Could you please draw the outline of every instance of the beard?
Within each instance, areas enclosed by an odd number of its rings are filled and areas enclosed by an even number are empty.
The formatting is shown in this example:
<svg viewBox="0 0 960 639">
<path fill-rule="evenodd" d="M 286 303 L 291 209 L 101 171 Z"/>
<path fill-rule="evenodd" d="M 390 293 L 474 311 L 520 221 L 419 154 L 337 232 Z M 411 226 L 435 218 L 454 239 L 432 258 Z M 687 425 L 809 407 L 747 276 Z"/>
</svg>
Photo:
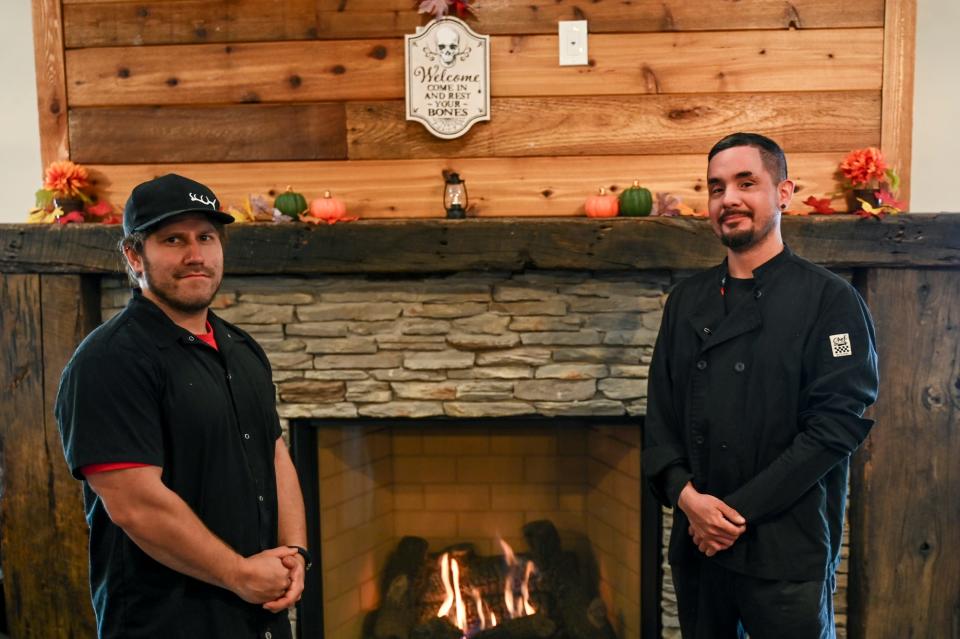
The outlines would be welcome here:
<svg viewBox="0 0 960 639">
<path fill-rule="evenodd" d="M 215 277 L 215 270 L 204 268 L 199 271 L 195 270 L 179 272 L 175 272 L 167 279 L 152 277 L 150 265 L 143 256 L 144 268 L 143 276 L 151 293 L 171 309 L 186 314 L 194 314 L 205 310 L 209 307 L 219 290 L 222 283 L 222 279 L 215 281 L 215 285 L 210 289 L 209 293 L 198 292 L 192 295 L 186 295 L 178 292 L 171 281 L 175 282 L 188 273 L 201 272 L 211 278 Z"/>
<path fill-rule="evenodd" d="M 719 219 L 720 227 L 720 241 L 726 247 L 736 252 L 744 252 L 762 240 L 776 227 L 778 211 L 775 211 L 768 224 L 759 229 L 754 223 L 748 228 L 741 229 L 737 228 L 727 232 L 722 230 L 722 225 L 725 218 L 733 214 L 742 215 L 754 222 L 754 214 L 749 211 L 729 210 L 723 212 Z"/>
</svg>

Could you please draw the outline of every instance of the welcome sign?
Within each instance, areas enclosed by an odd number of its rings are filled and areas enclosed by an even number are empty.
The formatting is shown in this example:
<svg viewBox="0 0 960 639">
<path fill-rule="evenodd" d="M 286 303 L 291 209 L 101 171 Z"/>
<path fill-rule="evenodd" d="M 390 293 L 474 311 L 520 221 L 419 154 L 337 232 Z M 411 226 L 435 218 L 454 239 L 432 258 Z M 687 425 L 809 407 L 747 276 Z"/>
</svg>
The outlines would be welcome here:
<svg viewBox="0 0 960 639">
<path fill-rule="evenodd" d="M 464 134 L 477 122 L 490 120 L 489 63 L 489 37 L 473 32 L 466 23 L 455 17 L 448 16 L 432 21 L 412 35 L 405 35 L 406 119 L 420 122 L 435 136 L 446 139 L 454 139 Z"/>
</svg>

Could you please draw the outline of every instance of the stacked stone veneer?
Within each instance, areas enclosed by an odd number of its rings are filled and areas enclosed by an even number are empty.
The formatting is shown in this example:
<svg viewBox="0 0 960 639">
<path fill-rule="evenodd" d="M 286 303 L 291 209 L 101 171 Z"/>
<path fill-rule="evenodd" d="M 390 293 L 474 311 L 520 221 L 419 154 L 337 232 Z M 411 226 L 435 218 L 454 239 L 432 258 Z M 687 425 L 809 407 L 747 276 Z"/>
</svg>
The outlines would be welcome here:
<svg viewBox="0 0 960 639">
<path fill-rule="evenodd" d="M 213 305 L 216 313 L 252 334 L 269 356 L 278 393 L 278 411 L 284 424 L 295 418 L 386 418 L 644 415 L 646 406 L 647 373 L 667 291 L 673 283 L 687 274 L 649 271 L 608 273 L 538 271 L 522 273 L 464 273 L 448 276 L 409 276 L 393 278 L 363 276 L 227 278 Z M 108 318 L 125 306 L 129 293 L 125 279 L 108 277 L 102 280 L 103 318 Z M 679 637 L 669 565 L 664 564 L 664 637 Z M 845 636 L 847 544 L 835 599 L 840 637 Z M 665 511 L 665 535 L 669 535 L 669 511 Z"/>
<path fill-rule="evenodd" d="M 276 278 L 227 278 L 214 304 L 217 314 L 253 334 L 272 363 L 281 418 L 415 417 L 491 417 L 515 415 L 638 415 L 644 412 L 648 367 L 670 274 L 644 272 L 607 277 L 581 273 L 469 274 L 465 275 L 382 280 L 359 276 L 306 279 Z M 122 306 L 129 295 L 120 282 L 104 288 L 105 315 Z"/>
</svg>

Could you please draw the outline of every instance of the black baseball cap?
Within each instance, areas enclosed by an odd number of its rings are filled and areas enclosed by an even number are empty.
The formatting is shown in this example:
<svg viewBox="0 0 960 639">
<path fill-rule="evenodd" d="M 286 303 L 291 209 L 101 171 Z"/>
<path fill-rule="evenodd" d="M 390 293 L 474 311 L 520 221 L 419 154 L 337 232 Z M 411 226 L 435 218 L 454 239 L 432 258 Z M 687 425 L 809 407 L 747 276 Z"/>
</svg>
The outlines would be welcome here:
<svg viewBox="0 0 960 639">
<path fill-rule="evenodd" d="M 187 213 L 203 213 L 213 220 L 225 224 L 233 223 L 234 219 L 231 215 L 218 210 L 218 201 L 212 190 L 196 181 L 171 173 L 140 184 L 134 188 L 126 203 L 123 216 L 123 227 L 125 235 L 144 230 L 175 216 Z"/>
</svg>

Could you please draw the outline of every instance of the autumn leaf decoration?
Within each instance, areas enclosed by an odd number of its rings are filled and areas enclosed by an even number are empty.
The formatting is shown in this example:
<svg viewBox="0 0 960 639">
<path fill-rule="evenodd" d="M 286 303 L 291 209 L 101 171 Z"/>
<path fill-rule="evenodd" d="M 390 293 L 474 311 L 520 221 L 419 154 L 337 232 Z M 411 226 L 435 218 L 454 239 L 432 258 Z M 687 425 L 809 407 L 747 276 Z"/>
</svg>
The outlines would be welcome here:
<svg viewBox="0 0 960 639">
<path fill-rule="evenodd" d="M 813 196 L 808 196 L 802 203 L 812 208 L 814 214 L 822 214 L 824 215 L 837 213 L 837 211 L 831 207 L 831 198 L 817 198 Z"/>
<path fill-rule="evenodd" d="M 466 17 L 468 13 L 476 17 L 476 10 L 471 4 L 471 0 L 418 0 L 418 13 L 424 13 L 431 14 L 436 18 L 440 18 L 450 13 L 451 9 L 460 18 Z"/>
</svg>

